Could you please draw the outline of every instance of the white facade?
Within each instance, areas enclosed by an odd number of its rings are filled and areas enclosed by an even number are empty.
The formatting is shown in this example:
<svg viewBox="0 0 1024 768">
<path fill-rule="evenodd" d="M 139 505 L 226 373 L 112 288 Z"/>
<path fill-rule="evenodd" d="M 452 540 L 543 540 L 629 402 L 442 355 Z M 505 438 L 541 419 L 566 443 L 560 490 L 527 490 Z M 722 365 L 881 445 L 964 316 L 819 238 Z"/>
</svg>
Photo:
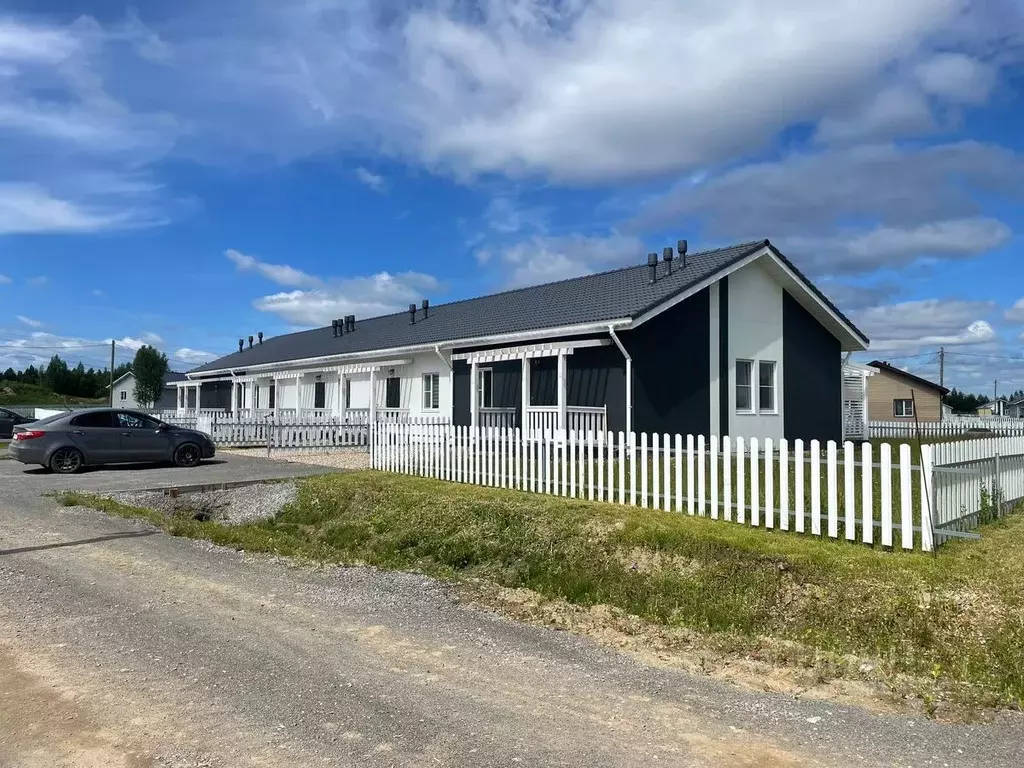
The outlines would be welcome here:
<svg viewBox="0 0 1024 768">
<path fill-rule="evenodd" d="M 113 406 L 116 408 L 130 408 L 135 409 L 141 407 L 134 397 L 134 391 L 136 383 L 134 375 L 129 373 L 113 384 Z"/>
<path fill-rule="evenodd" d="M 728 279 L 728 370 L 723 373 L 728 376 L 729 418 L 727 433 L 734 435 L 753 435 L 776 440 L 784 438 L 783 355 L 783 287 L 756 262 L 731 274 Z M 751 408 L 737 408 L 737 361 L 748 364 L 751 375 L 750 390 Z M 712 425 L 718 424 L 719 419 L 717 375 L 719 346 L 713 342 L 712 386 L 714 408 L 712 414 Z M 760 386 L 760 372 L 770 365 L 773 371 L 771 378 L 774 403 L 766 403 L 768 391 Z M 712 317 L 713 341 L 717 343 L 719 309 L 712 293 Z"/>
</svg>

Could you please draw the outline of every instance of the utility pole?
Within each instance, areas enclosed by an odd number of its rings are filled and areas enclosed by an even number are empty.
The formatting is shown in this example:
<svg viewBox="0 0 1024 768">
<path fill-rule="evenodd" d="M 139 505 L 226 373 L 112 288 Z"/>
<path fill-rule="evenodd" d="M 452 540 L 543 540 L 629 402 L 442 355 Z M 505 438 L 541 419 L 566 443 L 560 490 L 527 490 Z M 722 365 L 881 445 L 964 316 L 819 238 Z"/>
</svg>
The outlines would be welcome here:
<svg viewBox="0 0 1024 768">
<path fill-rule="evenodd" d="M 939 363 L 939 369 L 940 387 L 944 388 L 944 370 L 945 354 L 944 347 L 940 347 L 938 355 Z M 940 401 L 940 422 L 943 420 L 944 409 Z"/>
<path fill-rule="evenodd" d="M 109 380 L 109 406 L 114 407 L 114 395 L 113 391 L 115 359 L 115 342 L 112 338 L 111 342 L 110 357 Z"/>
</svg>

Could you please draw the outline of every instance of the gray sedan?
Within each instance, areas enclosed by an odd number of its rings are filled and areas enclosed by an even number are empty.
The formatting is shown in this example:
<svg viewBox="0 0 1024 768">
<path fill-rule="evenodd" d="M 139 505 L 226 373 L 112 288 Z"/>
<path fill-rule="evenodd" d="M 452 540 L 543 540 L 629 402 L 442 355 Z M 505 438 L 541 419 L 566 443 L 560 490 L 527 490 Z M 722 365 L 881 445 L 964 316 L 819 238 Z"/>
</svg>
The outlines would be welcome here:
<svg viewBox="0 0 1024 768">
<path fill-rule="evenodd" d="M 102 408 L 77 411 L 59 415 L 16 427 L 8 451 L 10 458 L 26 464 L 38 464 L 63 475 L 79 471 L 82 467 L 107 464 L 152 462 L 169 463 L 184 467 L 197 466 L 202 460 L 214 457 L 215 448 L 210 436 L 202 432 L 173 426 L 145 414 L 117 409 Z"/>
</svg>

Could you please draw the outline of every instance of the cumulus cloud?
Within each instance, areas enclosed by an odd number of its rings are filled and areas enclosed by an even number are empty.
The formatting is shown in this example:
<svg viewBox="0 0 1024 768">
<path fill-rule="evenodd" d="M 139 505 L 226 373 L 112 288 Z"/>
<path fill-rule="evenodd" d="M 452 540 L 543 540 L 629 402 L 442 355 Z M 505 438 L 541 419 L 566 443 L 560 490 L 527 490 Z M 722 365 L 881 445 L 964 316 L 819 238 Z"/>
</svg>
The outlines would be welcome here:
<svg viewBox="0 0 1024 768">
<path fill-rule="evenodd" d="M 264 262 L 252 256 L 244 254 L 234 249 L 225 250 L 225 255 L 241 272 L 256 272 L 269 280 L 282 286 L 309 287 L 320 285 L 319 279 L 302 271 L 287 265 L 281 265 Z"/>
<path fill-rule="evenodd" d="M 297 326 L 316 326 L 328 324 L 333 319 L 353 313 L 360 319 L 402 311 L 411 303 L 418 302 L 429 292 L 440 288 L 436 278 L 422 273 L 406 272 L 395 274 L 383 272 L 371 276 L 322 281 L 321 287 L 310 290 L 296 290 L 264 296 L 253 302 L 256 309 L 274 314 Z"/>
<path fill-rule="evenodd" d="M 1024 323 L 1024 298 L 1020 298 L 1009 308 L 1004 313 L 1005 319 L 1010 322 L 1017 323 Z"/>
<path fill-rule="evenodd" d="M 873 307 L 854 314 L 855 323 L 871 338 L 870 353 L 948 346 L 965 346 L 986 344 L 997 340 L 997 334 L 986 318 L 996 307 L 990 302 L 929 299 Z"/>
<path fill-rule="evenodd" d="M 554 281 L 641 262 L 644 251 L 644 243 L 637 237 L 613 233 L 606 236 L 588 236 L 580 235 L 554 236 L 538 235 L 502 248 L 494 260 L 506 287 L 518 287 Z M 486 258 L 477 257 L 481 263 L 488 263 L 493 257 L 489 251 L 484 251 Z"/>
<path fill-rule="evenodd" d="M 925 92 L 931 95 L 943 98 L 953 103 L 973 105 L 983 104 L 987 101 L 996 83 L 997 73 L 993 66 L 962 53 L 943 52 L 921 62 L 916 69 L 916 76 Z"/>
<path fill-rule="evenodd" d="M 374 173 L 363 167 L 358 167 L 354 173 L 358 181 L 374 191 L 380 193 L 387 191 L 387 181 L 384 176 Z"/>
</svg>

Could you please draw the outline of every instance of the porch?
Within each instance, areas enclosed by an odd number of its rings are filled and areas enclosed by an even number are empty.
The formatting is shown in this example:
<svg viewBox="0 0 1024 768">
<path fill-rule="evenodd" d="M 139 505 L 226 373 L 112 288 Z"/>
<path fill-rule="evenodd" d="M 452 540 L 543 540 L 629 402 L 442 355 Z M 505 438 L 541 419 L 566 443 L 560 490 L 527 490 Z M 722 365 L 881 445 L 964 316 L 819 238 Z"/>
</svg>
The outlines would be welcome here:
<svg viewBox="0 0 1024 768">
<path fill-rule="evenodd" d="M 614 420 L 620 430 L 631 423 L 628 377 L 622 375 L 630 366 L 630 359 L 614 348 L 611 338 L 589 338 L 457 353 L 452 355 L 453 371 L 464 383 L 453 391 L 456 399 L 453 415 L 456 424 L 487 428 L 518 428 L 527 433 L 565 432 L 602 433 L 614 427 L 609 424 L 609 406 L 621 408 Z M 613 398 L 608 382 L 617 373 L 621 387 Z"/>
</svg>

